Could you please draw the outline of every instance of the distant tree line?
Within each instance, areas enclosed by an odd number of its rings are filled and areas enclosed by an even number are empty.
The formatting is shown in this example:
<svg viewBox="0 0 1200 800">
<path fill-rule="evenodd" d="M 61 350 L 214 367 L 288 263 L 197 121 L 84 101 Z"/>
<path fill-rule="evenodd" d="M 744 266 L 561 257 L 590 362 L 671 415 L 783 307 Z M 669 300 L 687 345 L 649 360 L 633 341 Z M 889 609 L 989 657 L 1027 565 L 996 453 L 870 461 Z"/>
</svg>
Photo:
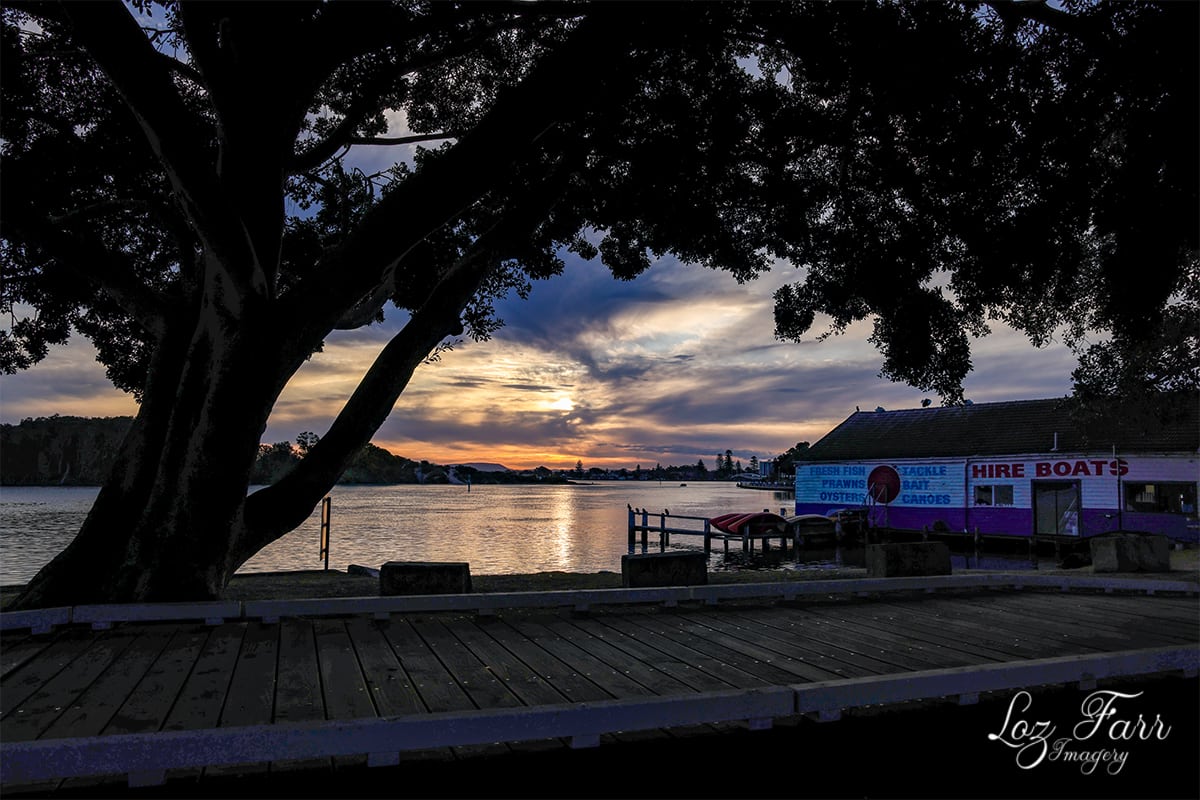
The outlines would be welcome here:
<svg viewBox="0 0 1200 800">
<path fill-rule="evenodd" d="M 53 415 L 49 417 L 23 419 L 19 424 L 0 424 L 0 486 L 38 485 L 100 486 L 111 468 L 123 439 L 133 421 L 131 417 L 95 418 Z M 543 467 L 529 475 L 506 472 L 487 472 L 466 466 L 451 467 L 399 456 L 369 442 L 357 454 L 339 480 L 339 484 L 439 484 L 460 483 L 487 484 L 541 482 L 565 482 L 565 478 Z M 315 433 L 303 432 L 294 441 L 260 445 L 251 477 L 252 485 L 272 485 L 298 465 L 321 438 Z"/>
<path fill-rule="evenodd" d="M 127 417 L 93 418 L 55 415 L 48 417 L 26 419 L 16 425 L 0 424 L 0 485 L 101 485 L 133 418 Z M 396 455 L 369 442 L 361 449 L 340 479 L 339 484 L 509 484 L 611 479 L 670 481 L 734 480 L 744 472 L 742 462 L 729 449 L 716 456 L 712 470 L 701 460 L 694 464 L 613 469 L 594 467 L 588 469 L 578 460 L 573 470 L 553 471 L 543 466 L 528 472 L 483 471 L 469 466 L 447 466 Z M 260 445 L 252 476 L 252 485 L 273 485 L 296 466 L 321 439 L 316 433 L 302 432 L 294 441 Z M 809 444 L 804 441 L 775 458 L 777 474 L 791 474 L 793 461 L 802 457 Z M 750 456 L 748 471 L 758 473 L 758 456 Z"/>
<path fill-rule="evenodd" d="M 0 424 L 0 485 L 57 485 L 72 486 L 101 484 L 111 468 L 118 449 L 133 419 L 128 417 L 90 418 L 54 415 L 50 417 L 34 419 L 28 418 L 16 425 Z"/>
</svg>

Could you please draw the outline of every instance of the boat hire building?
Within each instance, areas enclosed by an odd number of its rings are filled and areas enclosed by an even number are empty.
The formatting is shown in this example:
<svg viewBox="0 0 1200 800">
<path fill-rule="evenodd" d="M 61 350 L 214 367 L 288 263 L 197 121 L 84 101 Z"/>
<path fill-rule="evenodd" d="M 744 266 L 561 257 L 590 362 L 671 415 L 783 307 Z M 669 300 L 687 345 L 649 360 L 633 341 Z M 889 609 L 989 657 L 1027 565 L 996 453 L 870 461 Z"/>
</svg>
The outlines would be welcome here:
<svg viewBox="0 0 1200 800">
<path fill-rule="evenodd" d="M 1197 496 L 1200 450 L 1200 418 L 1194 400 L 1185 401 L 1163 420 L 1138 408 L 1125 415 L 1110 411 L 1103 421 L 1086 421 L 1068 399 L 1046 399 L 892 411 L 856 412 L 810 448 L 805 460 L 796 463 L 796 514 L 828 514 L 841 509 L 866 507 L 870 525 L 900 530 L 957 532 L 984 535 L 1087 537 L 1118 530 L 1164 534 L 1178 541 L 1197 541 Z"/>
</svg>

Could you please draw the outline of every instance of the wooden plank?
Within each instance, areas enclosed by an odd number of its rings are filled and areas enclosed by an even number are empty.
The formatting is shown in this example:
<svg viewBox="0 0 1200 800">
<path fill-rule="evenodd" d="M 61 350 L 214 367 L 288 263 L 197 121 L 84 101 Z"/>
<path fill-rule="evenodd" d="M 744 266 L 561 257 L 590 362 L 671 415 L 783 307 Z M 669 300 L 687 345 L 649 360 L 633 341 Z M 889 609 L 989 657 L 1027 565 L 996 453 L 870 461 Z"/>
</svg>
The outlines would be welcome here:
<svg viewBox="0 0 1200 800">
<path fill-rule="evenodd" d="M 459 618 L 445 620 L 443 624 L 485 667 L 487 671 L 501 681 L 511 694 L 518 698 L 522 704 L 529 706 L 564 703 L 569 699 L 554 686 L 480 629 L 475 622 Z M 510 743 L 515 750 L 532 751 L 558 749 L 568 746 L 568 741 L 538 738 L 533 740 Z"/>
<path fill-rule="evenodd" d="M 378 714 L 383 718 L 423 713 L 427 711 L 414 683 L 381 630 L 380 623 L 364 616 L 357 616 L 346 619 L 347 632 L 350 636 L 367 686 Z M 377 752 L 368 755 L 368 763 L 392 763 L 404 760 L 452 760 L 455 754 L 448 748 L 394 754 Z"/>
<path fill-rule="evenodd" d="M 103 735 L 119 735 L 154 732 L 160 729 L 209 634 L 209 629 L 201 625 L 160 624 L 137 626 L 144 634 L 167 638 L 165 644 L 158 640 L 158 652 L 102 731 Z M 61 788 L 65 791 L 78 792 L 97 786 L 135 784 L 143 779 L 157 784 L 166 778 L 161 772 L 150 776 L 140 774 L 100 776 L 66 781 Z M 130 626 L 122 626 L 119 630 L 135 630 Z"/>
<path fill-rule="evenodd" d="M 313 622 L 320 671 L 321 683 L 324 695 L 326 719 L 347 719 L 376 716 L 376 710 L 344 622 L 339 619 L 320 619 Z"/>
<path fill-rule="evenodd" d="M 440 660 L 431 651 L 407 619 L 378 620 L 378 626 L 410 679 L 424 706 L 431 712 L 463 711 L 476 708 L 474 704 Z"/>
<path fill-rule="evenodd" d="M 12 672 L 38 655 L 53 643 L 54 639 L 46 635 L 31 635 L 23 633 L 16 634 L 6 634 L 0 642 L 0 679 L 7 676 Z"/>
<path fill-rule="evenodd" d="M 779 609 L 756 613 L 759 621 L 792 635 L 809 646 L 818 648 L 832 660 L 826 668 L 834 670 L 839 663 L 846 665 L 839 668 L 844 672 L 858 674 L 862 672 L 883 674 L 906 670 L 932 669 L 937 664 L 925 654 L 915 653 L 881 640 L 871 631 L 838 619 L 813 613 L 810 606 Z M 841 677 L 852 677 L 848 674 Z"/>
<path fill-rule="evenodd" d="M 611 635 L 597 635 L 583 627 L 561 618 L 546 618 L 538 624 L 557 640 L 544 646 L 554 646 L 558 654 L 585 669 L 590 669 L 590 676 L 617 697 L 630 698 L 652 695 L 686 694 L 697 690 L 694 686 L 660 667 L 637 658 L 613 643 Z M 576 657 L 568 648 L 572 648 L 584 655 Z"/>
<path fill-rule="evenodd" d="M 378 621 L 379 628 L 385 636 L 410 678 L 424 705 L 430 712 L 439 713 L 466 711 L 476 709 L 476 705 L 448 668 L 431 649 L 408 618 Z M 485 745 L 455 748 L 453 753 L 467 756 L 504 754 L 510 751 L 503 745 Z"/>
<path fill-rule="evenodd" d="M 518 697 L 512 693 L 504 683 L 460 641 L 445 626 L 441 620 L 419 619 L 412 622 L 413 627 L 436 656 L 442 662 L 471 699 L 476 707 L 481 709 L 506 708 L 523 705 Z"/>
<path fill-rule="evenodd" d="M 786 613 L 764 614 L 756 610 L 752 612 L 731 613 L 727 611 L 704 621 L 708 625 L 734 633 L 753 625 L 755 629 L 754 635 L 771 649 L 804 661 L 827 675 L 823 680 L 899 672 L 907 668 L 867 654 L 868 647 L 828 630 L 831 626 L 824 621 L 800 620 Z"/>
<path fill-rule="evenodd" d="M 591 618 L 572 620 L 572 624 L 593 637 L 620 651 L 624 661 L 642 665 L 643 674 L 659 674 L 667 676 L 670 687 L 680 683 L 690 691 L 701 692 L 728 690 L 734 688 L 731 683 L 709 672 L 701 667 L 699 654 L 680 648 L 668 640 L 644 633 L 641 629 L 621 624 L 621 618 L 598 613 Z M 656 694 L 666 695 L 671 692 L 660 684 L 655 688 Z"/>
<path fill-rule="evenodd" d="M 1005 594 L 999 595 L 972 595 L 960 599 L 955 606 L 963 613 L 977 613 L 986 615 L 994 626 L 1010 630 L 1024 631 L 1025 635 L 1061 644 L 1070 652 L 1107 652 L 1116 649 L 1126 649 L 1127 641 L 1111 632 L 1098 631 L 1081 624 L 1077 621 L 1055 619 L 1055 609 L 1061 611 L 1062 607 L 1055 606 L 1058 595 L 1041 595 L 1039 610 L 1035 612 L 1020 606 L 1022 594 Z"/>
<path fill-rule="evenodd" d="M 547 681 L 569 702 L 585 702 L 612 699 L 618 696 L 607 691 L 594 681 L 586 670 L 581 670 L 559 656 L 557 648 L 547 649 L 547 638 L 553 641 L 556 637 L 542 629 L 541 635 L 530 636 L 525 634 L 507 620 L 480 625 L 485 632 L 539 676 Z M 585 654 L 575 649 L 575 661 Z M 638 686 L 639 691 L 647 691 L 642 687 Z M 596 664 L 593 658 L 589 666 Z"/>
<path fill-rule="evenodd" d="M 318 658 L 325 701 L 326 717 L 332 719 L 374 718 L 377 714 L 373 701 L 344 621 L 340 619 L 318 619 L 313 622 L 316 635 Z M 335 767 L 353 766 L 366 763 L 367 753 L 338 757 L 335 761 Z"/>
<path fill-rule="evenodd" d="M 1095 630 L 1072 622 L 1062 622 L 1049 618 L 1044 614 L 1034 614 L 1015 606 L 1010 598 L 973 595 L 955 599 L 956 606 L 962 608 L 977 608 L 986 612 L 993 624 L 1007 627 L 1020 626 L 1031 636 L 1045 637 L 1078 649 L 1073 652 L 1104 652 L 1129 648 L 1129 643 L 1126 639 L 1111 632 Z"/>
<path fill-rule="evenodd" d="M 616 668 L 564 636 L 552 630 L 547 623 L 553 624 L 556 620 L 543 615 L 531 618 L 528 614 L 516 617 L 509 615 L 503 621 L 506 627 L 511 627 L 515 634 L 512 641 L 501 629 L 489 628 L 490 633 L 551 681 L 574 701 L 581 702 L 651 696 L 655 693 L 622 670 Z M 672 737 L 666 730 L 655 729 L 642 731 L 604 734 L 601 738 L 602 744 L 607 741 L 629 742 L 659 740 Z M 520 645 L 521 641 L 528 641 L 536 652 L 548 654 L 572 676 L 578 676 L 579 681 L 564 676 L 550 664 L 543 665 L 536 653 L 527 654 Z M 582 632 L 572 627 L 573 637 L 583 636 Z M 597 694 L 593 697 L 589 695 L 593 691 Z"/>
<path fill-rule="evenodd" d="M 1200 601 L 1195 598 L 1172 598 L 1161 596 L 1149 598 L 1102 594 L 1081 595 L 1073 593 L 1067 597 L 1073 601 L 1086 602 L 1090 608 L 1175 623 L 1194 624 L 1200 614 Z"/>
<path fill-rule="evenodd" d="M 661 697 L 698 692 L 728 690 L 727 683 L 640 642 L 626 633 L 598 624 L 592 619 L 567 618 L 560 613 L 561 622 L 551 626 L 590 651 L 598 653 L 610 652 L 614 654 L 612 663 L 640 681 Z M 663 731 L 662 735 L 688 734 L 688 731 Z M 616 613 L 606 610 L 597 616 L 612 616 Z"/>
<path fill-rule="evenodd" d="M 104 730 L 169 642 L 171 631 L 161 626 L 147 626 L 86 691 L 42 734 L 42 738 L 77 737 L 98 735 Z"/>
<path fill-rule="evenodd" d="M 136 636 L 132 642 L 73 705 L 42 735 L 42 739 L 59 738 L 80 738 L 102 734 L 117 719 L 122 707 L 160 657 L 175 633 L 174 625 L 130 625 L 121 627 L 120 632 Z M 110 792 L 116 787 L 127 785 L 127 776 L 122 773 L 84 777 L 70 778 L 62 782 L 59 790 L 65 793 Z"/>
<path fill-rule="evenodd" d="M 934 608 L 926 604 L 912 602 L 908 603 L 884 603 L 882 607 L 895 609 L 897 613 L 914 618 L 914 623 L 926 629 L 932 627 L 947 636 L 954 636 L 1005 656 L 1005 660 L 1042 658 L 1060 654 L 1068 649 L 1054 642 L 1050 646 L 1028 639 L 1023 632 L 1019 635 L 1011 633 L 987 624 L 985 619 L 969 619 Z"/>
<path fill-rule="evenodd" d="M 977 636 L 992 635 L 998 637 L 1004 637 L 1023 644 L 1034 651 L 1036 658 L 1079 653 L 1079 646 L 1061 636 L 1050 635 L 1023 620 L 1000 615 L 986 609 L 974 607 L 957 598 L 952 600 L 935 597 L 924 598 L 919 604 L 913 604 L 912 608 L 940 612 L 948 618 L 970 623 L 978 629 Z M 1085 647 L 1084 651 L 1092 651 Z"/>
<path fill-rule="evenodd" d="M 326 718 L 317 654 L 316 640 L 312 622 L 308 620 L 286 619 L 279 626 L 279 652 L 276 678 L 273 717 L 274 722 L 308 721 Z"/>
<path fill-rule="evenodd" d="M 84 629 L 68 629 L 55 636 L 52 644 L 34 658 L 27 661 L 0 681 L 0 719 L 16 708 L 90 646 L 99 635 Z"/>
<path fill-rule="evenodd" d="M 1016 591 L 1001 591 L 985 594 L 969 594 L 951 597 L 922 597 L 923 602 L 904 601 L 904 607 L 934 615 L 940 620 L 953 620 L 972 626 L 977 637 L 990 635 L 1020 643 L 1034 650 L 1036 657 L 1049 657 L 1080 652 L 1078 645 L 1062 635 L 1033 627 L 1024 616 L 1016 616 L 995 613 L 996 609 L 1003 608 L 1004 598 L 1016 596 Z M 967 602 L 967 598 L 978 597 L 988 600 L 998 600 L 1002 604 L 993 608 L 983 607 Z"/>
<path fill-rule="evenodd" d="M 718 678 L 734 688 L 741 689 L 769 685 L 776 681 L 762 677 L 761 672 L 771 672 L 765 669 L 754 669 L 755 664 L 729 648 L 714 645 L 688 630 L 680 630 L 674 613 L 661 613 L 649 618 L 634 614 L 624 615 L 619 620 L 621 629 L 634 637 L 639 638 L 665 653 L 672 655 L 681 663 L 690 663 L 697 669 Z M 618 620 L 613 615 L 606 615 L 597 618 L 611 625 Z M 777 683 L 787 682 L 780 678 Z"/>
<path fill-rule="evenodd" d="M 316 640 L 311 620 L 284 619 L 279 626 L 279 653 L 276 677 L 273 721 L 277 723 L 293 723 L 327 719 L 318 664 Z M 329 758 L 274 761 L 270 767 L 272 772 L 288 772 L 309 769 L 329 769 L 333 765 Z"/>
<path fill-rule="evenodd" d="M 920 614 L 921 601 L 917 600 L 907 603 L 886 603 L 874 602 L 869 607 L 871 619 L 885 622 L 885 628 L 901 634 L 917 647 L 932 648 L 935 653 L 957 653 L 969 663 L 999 662 L 1011 660 L 1013 656 L 978 639 L 973 630 L 959 630 L 949 635 L 944 626 L 927 615 Z"/>
<path fill-rule="evenodd" d="M 70 708 L 89 687 L 134 640 L 136 634 L 124 631 L 116 635 L 101 637 L 9 711 L 0 722 L 0 737 L 5 742 L 32 740 L 38 737 L 57 720 L 64 710 Z"/>
<path fill-rule="evenodd" d="M 810 608 L 810 613 L 837 621 L 845 626 L 851 626 L 863 635 L 878 642 L 880 647 L 927 661 L 940 668 L 971 665 L 979 663 L 979 659 L 937 644 L 913 639 L 908 631 L 898 631 L 895 623 L 891 621 L 881 621 L 881 616 L 866 606 L 841 606 L 835 608 Z"/>
<path fill-rule="evenodd" d="M 199 730 L 218 727 L 247 627 L 246 623 L 226 623 L 211 629 L 208 639 L 163 725 L 163 731 Z M 171 780 L 195 779 L 203 774 L 203 770 L 198 767 L 170 771 L 167 777 Z"/>
<path fill-rule="evenodd" d="M 353 642 L 366 683 L 379 716 L 394 716 L 423 712 L 427 710 L 412 680 L 375 621 L 360 616 L 348 619 L 346 623 L 347 631 Z"/>
<path fill-rule="evenodd" d="M 489 635 L 474 624 L 461 619 L 446 620 L 445 626 L 485 667 L 488 671 L 504 684 L 508 691 L 526 705 L 553 704 L 568 702 L 571 698 L 561 691 L 538 672 L 532 669 Z M 488 629 L 504 626 L 493 623 L 487 625 Z"/>
<path fill-rule="evenodd" d="M 207 640 L 177 698 L 163 725 L 163 730 L 194 730 L 218 726 L 247 627 L 246 623 L 226 623 L 211 630 Z"/>
<path fill-rule="evenodd" d="M 278 652 L 278 627 L 259 623 L 246 623 L 246 628 L 231 679 L 227 696 L 220 718 L 220 727 L 227 727 L 263 724 L 272 721 L 275 689 L 275 681 Z"/>
<path fill-rule="evenodd" d="M 1179 622 L 1137 612 L 1137 606 L 1145 607 L 1156 601 L 1148 598 L 1112 598 L 1122 602 L 1117 605 L 1096 603 L 1097 598 L 1072 595 L 1059 595 L 1052 597 L 1022 596 L 1013 597 L 1009 602 L 1012 607 L 1024 609 L 1036 614 L 1051 614 L 1062 621 L 1077 621 L 1089 627 L 1112 631 L 1119 635 L 1145 643 L 1149 646 L 1195 640 L 1199 613 L 1186 626 Z"/>
<path fill-rule="evenodd" d="M 104 735 L 109 735 L 155 731 L 161 728 L 206 642 L 210 632 L 208 628 L 195 624 L 168 628 L 172 635 L 167 644 L 104 731 Z"/>
<path fill-rule="evenodd" d="M 744 672 L 771 684 L 784 685 L 806 681 L 836 678 L 836 674 L 770 648 L 770 643 L 746 626 L 734 631 L 707 624 L 709 619 L 724 613 L 710 609 L 690 612 L 683 611 L 651 617 L 640 615 L 635 618 L 637 622 L 645 625 L 652 620 L 662 625 L 676 641 L 707 653 Z"/>
<path fill-rule="evenodd" d="M 272 723 L 277 669 L 279 628 L 275 625 L 251 622 L 243 623 L 245 630 L 219 720 L 219 728 L 231 728 Z M 248 760 L 237 765 L 205 768 L 204 777 L 223 777 L 232 775 L 259 774 L 269 771 L 269 762 Z"/>
</svg>

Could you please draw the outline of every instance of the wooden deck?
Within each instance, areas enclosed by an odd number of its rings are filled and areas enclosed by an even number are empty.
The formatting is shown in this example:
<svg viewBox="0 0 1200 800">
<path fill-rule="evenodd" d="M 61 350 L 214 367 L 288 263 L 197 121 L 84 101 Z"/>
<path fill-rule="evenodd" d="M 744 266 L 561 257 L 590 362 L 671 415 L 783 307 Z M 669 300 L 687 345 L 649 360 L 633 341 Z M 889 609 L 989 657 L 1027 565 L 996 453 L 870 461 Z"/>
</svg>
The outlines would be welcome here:
<svg viewBox="0 0 1200 800">
<path fill-rule="evenodd" d="M 396 764 L 402 752 L 437 758 L 525 749 L 589 746 L 678 728 L 769 727 L 773 721 L 806 714 L 829 721 L 856 707 L 936 697 L 971 704 L 984 692 L 1159 674 L 1195 675 L 1200 658 L 1200 627 L 1195 583 L 1014 576 L 946 576 L 937 578 L 809 582 L 632 590 L 232 603 L 166 607 L 83 607 L 22 617 L 5 613 L 0 665 L 0 781 L 4 788 L 96 775 L 125 775 L 131 785 L 157 784 L 181 771 L 292 770 L 357 760 L 373 765 Z"/>
</svg>

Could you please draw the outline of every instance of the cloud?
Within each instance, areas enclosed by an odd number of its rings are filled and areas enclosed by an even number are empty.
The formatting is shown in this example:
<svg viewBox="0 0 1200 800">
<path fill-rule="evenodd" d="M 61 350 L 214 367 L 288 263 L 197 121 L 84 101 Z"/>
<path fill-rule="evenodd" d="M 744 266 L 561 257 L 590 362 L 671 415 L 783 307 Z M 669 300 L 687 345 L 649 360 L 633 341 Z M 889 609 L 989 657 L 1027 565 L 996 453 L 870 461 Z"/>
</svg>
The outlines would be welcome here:
<svg viewBox="0 0 1200 800">
<path fill-rule="evenodd" d="M 740 285 L 726 274 L 664 259 L 632 283 L 614 280 L 601 265 L 570 258 L 565 276 L 536 283 L 528 302 L 509 297 L 497 306 L 508 323 L 489 342 L 467 343 L 418 370 L 373 441 L 404 456 L 444 463 L 494 461 L 513 467 L 573 467 L 577 459 L 592 467 L 708 462 L 729 448 L 737 459 L 773 457 L 800 441 L 815 442 L 858 408 L 917 408 L 928 394 L 879 378 L 881 358 L 867 342 L 872 324 L 864 321 L 825 341 L 781 342 L 774 339 L 772 294 L 797 274 L 787 267 Z M 387 341 L 402 326 L 405 316 L 393 311 L 384 323 L 330 336 L 323 351 L 314 355 L 287 386 L 269 422 L 263 441 L 292 441 L 302 431 L 324 432 Z M 74 342 L 28 373 L 3 378 L 0 408 L 5 422 L 55 413 L 101 414 L 134 413 L 133 401 L 110 387 L 86 342 Z M 975 371 L 966 378 L 966 396 L 977 402 L 1060 396 L 1069 392 L 1074 359 L 1062 344 L 1037 351 L 1020 335 L 998 324 L 993 334 L 975 342 Z"/>
<path fill-rule="evenodd" d="M 32 369 L 0 378 L 0 422 L 15 423 L 25 418 L 50 416 L 56 414 L 67 416 L 131 416 L 137 412 L 137 406 L 132 396 L 116 389 L 109 381 L 102 366 L 96 360 L 96 351 L 86 339 L 74 335 L 67 345 L 51 348 L 46 358 Z"/>
</svg>

